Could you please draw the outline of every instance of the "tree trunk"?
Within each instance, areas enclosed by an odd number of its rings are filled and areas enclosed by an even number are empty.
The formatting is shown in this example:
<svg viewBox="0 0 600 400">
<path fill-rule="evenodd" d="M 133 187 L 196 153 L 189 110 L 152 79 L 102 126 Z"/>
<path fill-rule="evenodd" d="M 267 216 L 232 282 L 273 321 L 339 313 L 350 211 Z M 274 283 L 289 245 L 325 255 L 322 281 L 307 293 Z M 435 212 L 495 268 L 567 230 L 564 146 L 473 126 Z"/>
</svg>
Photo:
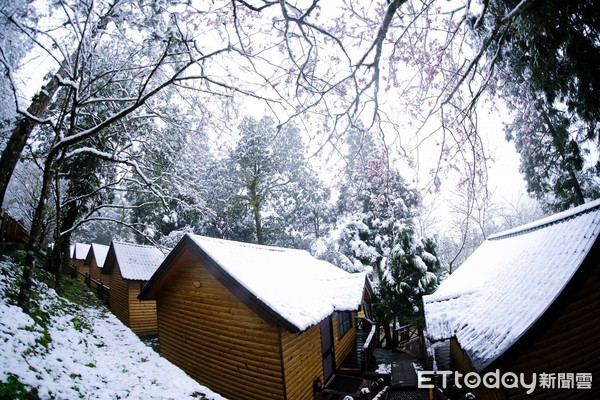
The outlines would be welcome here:
<svg viewBox="0 0 600 400">
<path fill-rule="evenodd" d="M 21 117 L 15 127 L 0 158 L 0 207 L 2 206 L 8 185 L 25 146 L 33 130 L 37 126 L 37 122 L 26 117 Z M 45 87 L 36 95 L 27 111 L 30 114 L 41 118 L 45 112 L 52 98 L 56 92 L 59 86 L 55 75 Z"/>
<path fill-rule="evenodd" d="M 16 125 L 0 158 L 0 208 L 2 207 L 8 184 L 25 146 L 33 130 L 38 124 L 38 122 L 23 116 Z M 67 76 L 66 71 L 61 67 L 59 70 L 32 100 L 31 104 L 27 110 L 28 114 L 39 118 L 43 118 L 50 103 L 59 88 L 59 76 L 63 77 Z M 108 10 L 106 14 L 100 18 L 95 28 L 90 35 L 92 39 L 105 30 L 115 10 L 116 2 Z"/>
<path fill-rule="evenodd" d="M 253 209 L 255 224 L 257 240 L 257 243 L 262 245 L 264 242 L 263 230 L 262 225 L 260 213 L 260 209 L 259 204 L 255 203 L 254 205 L 253 203 Z"/>
<path fill-rule="evenodd" d="M 29 314 L 30 310 L 30 306 L 31 290 L 33 279 L 33 271 L 35 259 L 35 254 L 32 250 L 28 250 L 26 254 L 22 279 L 20 283 L 18 302 L 18 306 L 26 313 Z"/>
<path fill-rule="evenodd" d="M 264 240 L 262 224 L 260 212 L 261 208 L 261 197 L 258 193 L 258 188 L 259 182 L 258 173 L 255 173 L 255 177 L 249 186 L 250 196 L 250 206 L 251 204 L 254 219 L 257 242 L 259 244 L 264 244 Z"/>
<path fill-rule="evenodd" d="M 44 211 L 49 194 L 53 173 L 51 167 L 52 163 L 51 159 L 47 159 L 45 165 L 41 191 L 32 222 L 29 241 L 27 245 L 27 252 L 22 280 L 20 286 L 18 305 L 22 308 L 24 312 L 29 313 L 30 307 L 31 289 L 32 285 L 35 256 L 38 251 L 39 244 L 41 240 L 41 235 L 43 231 L 43 227 Z"/>
<path fill-rule="evenodd" d="M 60 226 L 55 237 L 55 243 L 56 253 L 52 260 L 51 270 L 55 276 L 55 288 L 59 294 L 62 290 L 61 282 L 64 269 L 68 264 L 70 241 L 71 235 L 70 231 L 73 227 L 79 215 L 79 204 L 76 202 L 70 202 L 67 208 L 67 211 L 62 218 L 62 223 L 56 222 Z M 70 232 L 64 235 L 61 235 L 61 232 L 66 232 Z M 61 212 L 56 214 L 63 216 L 63 213 Z"/>
<path fill-rule="evenodd" d="M 389 321 L 383 324 L 384 331 L 384 335 L 386 344 L 385 348 L 388 349 L 392 349 L 393 347 L 393 340 L 390 326 Z"/>
</svg>

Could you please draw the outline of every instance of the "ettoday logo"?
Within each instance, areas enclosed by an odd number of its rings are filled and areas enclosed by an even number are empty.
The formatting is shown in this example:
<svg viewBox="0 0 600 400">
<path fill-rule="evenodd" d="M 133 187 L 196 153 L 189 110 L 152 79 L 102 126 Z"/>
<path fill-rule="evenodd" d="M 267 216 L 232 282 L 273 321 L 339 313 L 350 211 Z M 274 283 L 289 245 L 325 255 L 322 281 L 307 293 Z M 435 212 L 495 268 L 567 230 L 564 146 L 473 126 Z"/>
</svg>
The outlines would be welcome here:
<svg viewBox="0 0 600 400">
<path fill-rule="evenodd" d="M 527 394 L 531 394 L 536 388 L 553 389 L 591 389 L 592 381 L 592 373 L 533 373 L 529 379 L 522 373 L 518 374 L 510 372 L 502 373 L 497 369 L 482 375 L 475 372 L 471 372 L 464 374 L 457 371 L 417 371 L 418 383 L 418 388 L 434 388 L 433 380 L 436 376 L 441 377 L 441 386 L 443 390 L 449 385 L 449 378 L 453 378 L 454 385 L 460 389 L 464 388 L 473 389 L 482 385 L 491 389 L 510 388 L 525 388 Z"/>
</svg>

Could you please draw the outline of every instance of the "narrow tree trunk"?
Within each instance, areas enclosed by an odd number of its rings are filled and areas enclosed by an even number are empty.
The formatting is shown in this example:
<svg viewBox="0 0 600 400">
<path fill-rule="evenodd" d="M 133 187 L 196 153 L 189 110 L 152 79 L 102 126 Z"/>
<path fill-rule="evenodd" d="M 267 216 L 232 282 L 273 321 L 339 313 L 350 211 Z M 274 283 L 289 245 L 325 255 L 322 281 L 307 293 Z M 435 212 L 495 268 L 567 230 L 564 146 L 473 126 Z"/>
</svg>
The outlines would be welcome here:
<svg viewBox="0 0 600 400">
<path fill-rule="evenodd" d="M 1 208 L 6 193 L 7 187 L 24 148 L 33 130 L 37 126 L 37 122 L 26 117 L 21 117 L 14 129 L 0 158 L 0 206 Z M 27 111 L 28 113 L 37 117 L 42 117 L 59 86 L 56 77 L 53 77 L 47 85 L 36 95 Z"/>
<path fill-rule="evenodd" d="M 249 186 L 250 196 L 250 206 L 251 204 L 254 219 L 257 242 L 259 244 L 264 244 L 264 240 L 262 224 L 260 212 L 261 210 L 261 197 L 258 193 L 258 187 L 259 183 L 258 172 L 255 172 L 255 176 L 253 180 Z"/>
<path fill-rule="evenodd" d="M 33 279 L 33 272 L 35 256 L 34 252 L 32 250 L 28 250 L 26 254 L 22 279 L 20 283 L 18 302 L 19 307 L 26 313 L 29 314 L 30 310 L 30 305 L 31 291 Z"/>
<path fill-rule="evenodd" d="M 34 128 L 38 125 L 37 121 L 31 119 L 23 116 L 16 125 L 0 158 L 0 208 L 2 207 L 8 184 L 24 148 Z M 33 99 L 31 105 L 27 108 L 27 113 L 38 118 L 43 118 L 52 99 L 56 93 L 59 87 L 59 76 L 63 77 L 68 75 L 62 67 L 58 71 Z M 104 16 L 100 18 L 95 28 L 90 35 L 92 39 L 103 32 L 111 19 L 111 17 L 116 10 L 117 1 L 108 10 Z"/>
<path fill-rule="evenodd" d="M 253 209 L 255 224 L 257 240 L 258 245 L 259 244 L 264 244 L 264 238 L 262 225 L 260 213 L 260 209 L 259 205 L 256 203 L 254 204 L 253 205 Z"/>
<path fill-rule="evenodd" d="M 383 324 L 384 331 L 384 335 L 386 344 L 385 349 L 389 349 L 393 348 L 393 340 L 390 326 L 389 321 L 388 321 Z"/>
<path fill-rule="evenodd" d="M 69 252 L 71 233 L 62 235 L 61 232 L 70 232 L 74 225 L 79 215 L 79 204 L 76 202 L 70 202 L 65 213 L 58 213 L 65 216 L 62 217 L 62 223 L 60 223 L 55 240 L 55 247 L 57 247 L 56 255 L 53 259 L 52 271 L 55 276 L 55 288 L 59 294 L 62 290 L 62 286 L 61 282 L 64 269 L 68 264 Z"/>
<path fill-rule="evenodd" d="M 32 283 L 33 279 L 33 271 L 36 253 L 38 252 L 39 245 L 43 228 L 44 211 L 49 194 L 53 173 L 51 167 L 52 161 L 47 159 L 45 165 L 40 196 L 34 215 L 30 232 L 29 242 L 27 245 L 27 252 L 22 280 L 20 286 L 18 305 L 22 308 L 24 312 L 29 313 Z"/>
</svg>

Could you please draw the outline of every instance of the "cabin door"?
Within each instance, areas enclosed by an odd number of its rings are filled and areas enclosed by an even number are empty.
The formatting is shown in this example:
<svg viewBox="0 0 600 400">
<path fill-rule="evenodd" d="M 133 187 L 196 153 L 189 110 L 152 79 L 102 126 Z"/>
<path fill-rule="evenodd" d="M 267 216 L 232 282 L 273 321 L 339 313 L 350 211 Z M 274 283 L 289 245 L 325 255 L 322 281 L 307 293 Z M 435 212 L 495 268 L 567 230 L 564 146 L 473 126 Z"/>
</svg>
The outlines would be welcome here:
<svg viewBox="0 0 600 400">
<path fill-rule="evenodd" d="M 333 342 L 333 338 L 332 321 L 330 316 L 320 322 L 323 363 L 324 379 L 326 383 L 333 374 L 335 368 L 335 364 Z"/>
</svg>

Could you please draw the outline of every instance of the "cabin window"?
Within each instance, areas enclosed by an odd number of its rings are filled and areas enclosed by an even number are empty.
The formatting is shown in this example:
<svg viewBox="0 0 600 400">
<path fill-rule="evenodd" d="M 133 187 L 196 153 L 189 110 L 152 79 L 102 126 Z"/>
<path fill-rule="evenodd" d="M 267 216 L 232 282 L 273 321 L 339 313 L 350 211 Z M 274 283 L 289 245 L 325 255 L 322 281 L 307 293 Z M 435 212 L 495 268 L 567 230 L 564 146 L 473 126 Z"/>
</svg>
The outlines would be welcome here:
<svg viewBox="0 0 600 400">
<path fill-rule="evenodd" d="M 338 312 L 337 314 L 338 328 L 338 339 L 341 339 L 350 329 L 352 325 L 352 313 L 350 312 Z"/>
</svg>

